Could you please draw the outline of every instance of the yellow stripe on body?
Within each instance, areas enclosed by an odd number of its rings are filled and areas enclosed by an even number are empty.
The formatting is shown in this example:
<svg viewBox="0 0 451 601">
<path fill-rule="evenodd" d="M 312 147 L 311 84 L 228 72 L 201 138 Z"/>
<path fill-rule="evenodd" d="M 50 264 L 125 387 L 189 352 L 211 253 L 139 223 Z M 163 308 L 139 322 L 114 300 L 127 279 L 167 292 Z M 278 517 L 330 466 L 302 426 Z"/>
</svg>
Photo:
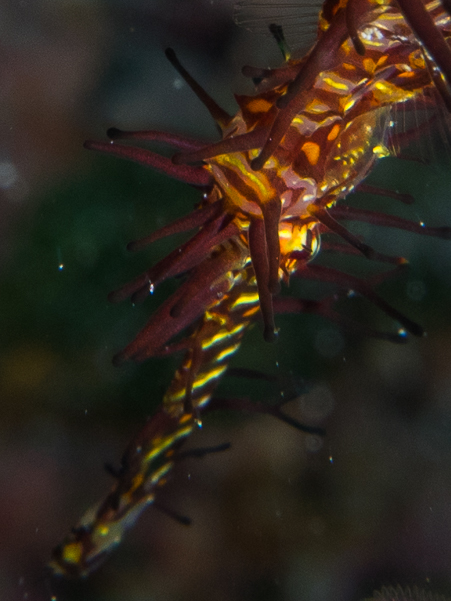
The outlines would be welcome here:
<svg viewBox="0 0 451 601">
<path fill-rule="evenodd" d="M 193 384 L 192 388 L 193 392 L 204 386 L 213 380 L 220 377 L 227 369 L 227 365 L 221 366 L 214 369 L 196 379 Z"/>
<path fill-rule="evenodd" d="M 228 155 L 220 155 L 211 160 L 210 167 L 212 173 L 222 190 L 228 211 L 236 213 L 238 210 L 250 215 L 263 216 L 260 207 L 274 198 L 275 192 L 265 173 L 265 169 L 277 169 L 277 162 L 274 156 L 262 171 L 256 172 L 251 169 L 247 157 L 244 153 L 232 153 Z"/>
<path fill-rule="evenodd" d="M 244 305 L 252 304 L 256 304 L 259 303 L 259 299 L 258 292 L 254 292 L 256 293 L 245 293 L 239 296 L 239 297 L 231 306 L 231 310 L 236 310 L 234 309 L 240 308 Z"/>
<path fill-rule="evenodd" d="M 188 436 L 192 432 L 194 425 L 191 423 L 162 439 L 161 443 L 150 451 L 145 455 L 144 460 L 147 463 L 151 461 L 182 438 Z"/>
<path fill-rule="evenodd" d="M 220 362 L 228 358 L 235 353 L 238 349 L 241 343 L 237 343 L 237 344 L 225 349 L 218 354 L 216 360 L 218 362 Z"/>
</svg>

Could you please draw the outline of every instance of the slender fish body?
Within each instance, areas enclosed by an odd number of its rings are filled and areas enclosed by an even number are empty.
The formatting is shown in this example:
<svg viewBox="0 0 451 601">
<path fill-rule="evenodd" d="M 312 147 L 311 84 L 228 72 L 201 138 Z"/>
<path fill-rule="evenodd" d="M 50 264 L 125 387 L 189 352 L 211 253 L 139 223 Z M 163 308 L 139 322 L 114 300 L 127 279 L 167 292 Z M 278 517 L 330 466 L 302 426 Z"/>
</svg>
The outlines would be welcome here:
<svg viewBox="0 0 451 601">
<path fill-rule="evenodd" d="M 277 296 L 282 281 L 288 285 L 291 277 L 319 280 L 362 294 L 401 325 L 401 331 L 380 336 L 395 340 L 402 339 L 406 331 L 421 336 L 422 329 L 378 296 L 369 283 L 313 262 L 323 243 L 322 234 L 336 233 L 343 241 L 332 248 L 344 254 L 360 254 L 369 259 L 402 265 L 405 259 L 382 255 L 351 234 L 339 220 L 359 220 L 428 235 L 450 238 L 450 228 L 431 228 L 388 215 L 346 207 L 341 201 L 360 185 L 379 159 L 390 154 L 396 108 L 451 106 L 449 87 L 451 80 L 451 17 L 440 0 L 326 0 L 319 16 L 317 42 L 302 59 L 289 60 L 278 70 L 247 69 L 258 82 L 255 96 L 237 96 L 239 108 L 235 116 L 227 115 L 185 71 L 171 50 L 166 55 L 206 105 L 222 132 L 222 140 L 205 147 L 201 143 L 160 132 L 125 132 L 108 130 L 113 142 L 86 142 L 86 147 L 138 162 L 202 189 L 204 197 L 194 213 L 131 245 L 135 250 L 161 237 L 182 231 L 197 230 L 190 240 L 129 284 L 111 294 L 111 301 L 143 299 L 165 280 L 185 273 L 185 279 L 177 291 L 156 311 L 136 338 L 115 357 L 115 362 L 138 361 L 183 350 L 185 354 L 160 407 L 125 451 L 113 488 L 104 501 L 87 512 L 63 543 L 55 549 L 51 565 L 55 573 L 83 577 L 99 565 L 155 497 L 178 457 L 180 447 L 201 421 L 201 415 L 249 325 L 262 319 L 267 342 L 277 338 L 275 313 L 312 311 L 340 321 L 329 298 L 317 303 Z M 137 146 L 123 145 L 120 139 L 166 142 L 177 151 L 171 160 Z"/>
</svg>

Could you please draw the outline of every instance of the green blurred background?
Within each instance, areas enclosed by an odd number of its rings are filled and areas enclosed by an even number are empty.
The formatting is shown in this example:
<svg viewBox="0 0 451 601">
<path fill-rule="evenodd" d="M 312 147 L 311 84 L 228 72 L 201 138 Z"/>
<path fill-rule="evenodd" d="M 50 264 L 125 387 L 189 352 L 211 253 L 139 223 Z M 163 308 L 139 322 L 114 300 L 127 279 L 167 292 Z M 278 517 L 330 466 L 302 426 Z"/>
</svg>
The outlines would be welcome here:
<svg viewBox="0 0 451 601">
<path fill-rule="evenodd" d="M 266 346 L 257 327 L 250 332 L 232 365 L 261 370 L 279 377 L 275 385 L 226 377 L 221 393 L 248 395 L 275 403 L 284 395 L 300 394 L 287 409 L 298 419 L 326 425 L 327 438 L 307 437 L 269 417 L 222 414 L 209 415 L 190 446 L 233 443 L 230 452 L 180 464 L 162 496 L 165 503 L 194 519 L 187 529 L 151 508 L 102 570 L 83 582 L 48 582 L 41 574 L 53 548 L 88 507 L 105 495 L 112 483 L 102 467 L 105 460 L 116 464 L 129 440 L 159 404 L 177 363 L 170 358 L 114 369 L 110 357 L 132 339 L 150 313 L 177 284 L 170 282 L 141 306 L 109 305 L 106 295 L 164 255 L 176 241 L 163 241 L 136 255 L 126 252 L 125 244 L 190 211 L 198 199 L 198 192 L 144 168 L 82 150 L 85 138 L 104 139 L 106 128 L 159 129 L 215 140 L 216 133 L 209 116 L 164 57 L 164 48 L 172 45 L 187 68 L 226 109 L 235 111 L 232 92 L 250 93 L 253 87 L 240 74 L 241 65 L 276 66 L 281 60 L 275 42 L 234 26 L 231 1 L 187 0 L 4 0 L 0 13 L 0 233 L 0 412 L 0 599 L 111 601 L 358 600 L 382 585 L 416 585 L 451 595 L 451 429 L 450 242 L 359 225 L 354 228 L 379 249 L 408 257 L 412 267 L 400 277 L 381 286 L 382 295 L 426 328 L 428 336 L 399 346 L 343 333 L 334 325 L 311 316 L 281 316 L 279 342 Z M 371 177 L 372 183 L 416 195 L 416 204 L 409 207 L 388 199 L 355 195 L 352 202 L 434 225 L 451 224 L 450 146 L 430 134 L 410 151 L 424 162 L 384 159 Z M 385 329 L 397 327 L 364 301 L 349 298 L 340 308 L 361 321 Z M 354 259 L 350 264 L 356 274 L 371 274 L 375 267 Z M 292 287 L 297 294 L 317 293 L 317 288 L 297 282 Z"/>
</svg>

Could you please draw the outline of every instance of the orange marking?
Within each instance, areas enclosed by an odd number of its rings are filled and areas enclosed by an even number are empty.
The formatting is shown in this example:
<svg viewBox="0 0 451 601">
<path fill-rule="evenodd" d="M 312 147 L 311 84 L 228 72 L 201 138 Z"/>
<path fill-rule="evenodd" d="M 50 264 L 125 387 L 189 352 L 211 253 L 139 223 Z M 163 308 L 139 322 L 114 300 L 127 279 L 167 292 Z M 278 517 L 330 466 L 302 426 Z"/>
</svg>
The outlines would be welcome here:
<svg viewBox="0 0 451 601">
<path fill-rule="evenodd" d="M 365 69 L 369 74 L 373 75 L 375 71 L 376 66 L 375 61 L 369 58 L 367 59 L 363 59 L 363 65 Z"/>
<path fill-rule="evenodd" d="M 320 147 L 317 143 L 311 142 L 305 142 L 302 149 L 306 156 L 308 161 L 312 166 L 316 165 L 319 159 L 320 153 Z"/>
<path fill-rule="evenodd" d="M 332 141 L 336 139 L 340 130 L 340 126 L 339 124 L 335 124 L 329 133 L 327 137 L 328 142 L 329 141 Z"/>
<path fill-rule="evenodd" d="M 253 315 L 261 309 L 259 308 L 261 307 L 257 306 L 250 309 L 243 313 L 243 317 L 247 318 Z"/>
<path fill-rule="evenodd" d="M 269 111 L 272 106 L 273 106 L 271 103 L 264 99 L 260 98 L 256 98 L 252 100 L 247 104 L 247 109 L 252 112 L 255 113 L 265 112 Z"/>
</svg>

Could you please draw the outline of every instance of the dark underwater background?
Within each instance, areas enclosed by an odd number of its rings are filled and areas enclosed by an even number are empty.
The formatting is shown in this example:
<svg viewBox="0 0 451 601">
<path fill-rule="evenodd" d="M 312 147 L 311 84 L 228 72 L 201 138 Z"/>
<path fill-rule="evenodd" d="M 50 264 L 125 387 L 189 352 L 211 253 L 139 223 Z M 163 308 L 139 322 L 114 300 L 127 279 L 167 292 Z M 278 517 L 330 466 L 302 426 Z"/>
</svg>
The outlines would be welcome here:
<svg viewBox="0 0 451 601">
<path fill-rule="evenodd" d="M 258 325 L 249 333 L 231 365 L 274 375 L 274 382 L 227 376 L 219 389 L 222 395 L 245 396 L 271 403 L 295 397 L 285 409 L 298 420 L 325 426 L 326 437 L 306 436 L 269 416 L 219 412 L 206 416 L 203 427 L 188 444 L 194 448 L 231 442 L 230 451 L 179 463 L 160 499 L 194 521 L 186 528 L 150 507 L 102 569 L 84 581 L 49 581 L 41 572 L 55 546 L 90 506 L 105 496 L 112 483 L 102 464 L 117 464 L 127 443 L 159 405 L 176 366 L 176 357 L 113 368 L 110 358 L 142 328 L 149 314 L 178 284 L 169 281 L 141 306 L 108 304 L 106 295 L 166 254 L 182 238 L 163 240 L 139 254 L 127 253 L 126 244 L 190 211 L 200 197 L 195 189 L 136 165 L 83 150 L 84 139 L 105 139 L 106 128 L 160 129 L 212 140 L 218 135 L 206 111 L 164 57 L 164 49 L 171 45 L 187 68 L 228 111 L 237 110 L 231 93 L 252 93 L 252 84 L 239 73 L 242 65 L 278 66 L 281 55 L 272 38 L 256 35 L 233 24 L 233 2 L 200 0 L 3 0 L 0 17 L 0 600 L 59 601 L 357 601 L 384 585 L 414 586 L 451 596 L 451 242 L 359 224 L 354 229 L 379 250 L 408 257 L 411 268 L 380 286 L 379 293 L 426 329 L 428 336 L 397 345 L 345 332 L 316 316 L 280 316 L 278 343 L 266 345 Z M 416 203 L 410 207 L 386 198 L 355 195 L 351 202 L 433 225 L 451 225 L 451 151 L 439 130 L 414 143 L 409 155 L 422 160 L 382 159 L 370 182 L 415 195 Z M 397 326 L 363 299 L 351 298 L 339 303 L 343 313 L 375 328 L 396 330 Z M 327 264 L 344 265 L 363 277 L 379 268 L 363 259 L 343 260 L 330 257 Z M 327 288 L 295 282 L 291 293 L 316 295 Z"/>
</svg>

